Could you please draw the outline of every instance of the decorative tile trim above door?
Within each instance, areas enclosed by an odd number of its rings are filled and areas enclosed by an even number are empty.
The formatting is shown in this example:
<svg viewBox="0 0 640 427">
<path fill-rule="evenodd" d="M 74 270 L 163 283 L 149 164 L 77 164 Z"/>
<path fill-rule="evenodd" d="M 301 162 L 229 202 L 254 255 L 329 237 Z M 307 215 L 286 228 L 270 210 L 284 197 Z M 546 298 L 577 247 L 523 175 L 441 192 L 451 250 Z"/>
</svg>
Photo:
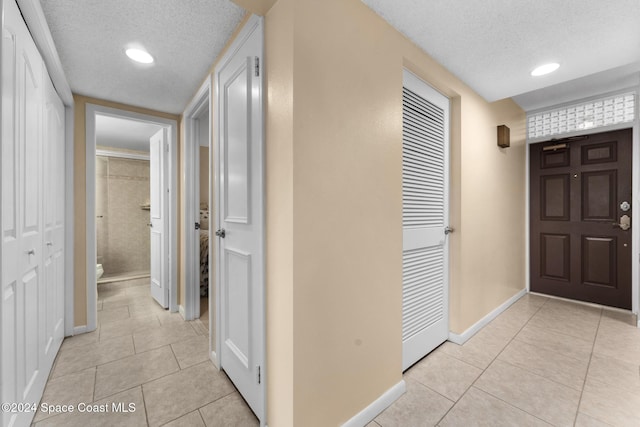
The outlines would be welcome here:
<svg viewBox="0 0 640 427">
<path fill-rule="evenodd" d="M 529 143 L 535 142 L 555 136 L 570 134 L 587 130 L 595 129 L 633 122 L 636 117 L 636 94 L 632 92 L 620 93 L 585 102 L 581 102 L 558 108 L 527 114 L 527 130 Z"/>
</svg>

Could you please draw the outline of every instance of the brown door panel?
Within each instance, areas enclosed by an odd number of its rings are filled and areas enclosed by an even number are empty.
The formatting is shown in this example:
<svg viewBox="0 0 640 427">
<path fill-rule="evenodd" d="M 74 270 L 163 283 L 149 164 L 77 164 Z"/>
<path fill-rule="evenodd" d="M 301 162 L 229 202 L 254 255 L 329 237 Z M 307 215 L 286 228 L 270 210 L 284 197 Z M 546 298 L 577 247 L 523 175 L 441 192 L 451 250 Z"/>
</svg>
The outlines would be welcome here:
<svg viewBox="0 0 640 427">
<path fill-rule="evenodd" d="M 631 229 L 624 230 L 617 225 L 622 215 L 631 216 L 632 208 L 624 212 L 619 205 L 624 201 L 631 203 L 631 168 L 632 132 L 628 129 L 591 135 L 558 145 L 557 141 L 532 145 L 530 153 L 531 248 L 531 291 L 628 309 L 631 309 Z M 543 150 L 549 144 L 560 148 L 553 150 Z"/>
</svg>

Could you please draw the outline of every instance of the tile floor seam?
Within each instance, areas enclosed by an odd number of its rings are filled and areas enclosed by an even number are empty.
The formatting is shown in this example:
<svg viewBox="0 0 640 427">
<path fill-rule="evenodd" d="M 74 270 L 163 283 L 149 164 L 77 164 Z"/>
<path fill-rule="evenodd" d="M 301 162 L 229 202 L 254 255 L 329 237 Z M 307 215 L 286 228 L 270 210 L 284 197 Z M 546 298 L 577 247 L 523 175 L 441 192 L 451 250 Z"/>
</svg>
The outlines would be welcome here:
<svg viewBox="0 0 640 427">
<path fill-rule="evenodd" d="M 545 300 L 537 309 L 518 330 L 502 349 L 490 362 L 487 367 L 483 369 L 481 374 L 471 383 L 460 397 L 454 404 L 444 415 L 438 422 L 436 425 L 441 423 L 442 421 L 448 414 L 458 403 L 462 398 L 475 384 L 493 364 L 509 345 L 514 341 L 516 336 L 522 331 L 531 320 L 542 308 L 546 304 L 548 300 Z M 530 413 L 507 402 L 503 402 L 537 418 L 540 418 Z M 491 394 L 480 388 L 478 389 L 491 395 Z M 497 315 L 492 321 L 498 318 L 501 315 Z M 508 310 L 508 309 L 499 314 L 502 314 Z M 491 322 L 485 326 L 489 326 Z M 509 308 L 513 306 L 512 304 Z"/>
<path fill-rule="evenodd" d="M 576 423 L 578 415 L 580 412 L 580 408 L 585 389 L 586 383 L 589 373 L 593 356 L 593 351 L 594 351 L 598 333 L 604 312 L 602 308 L 600 310 L 600 316 L 596 330 L 595 336 L 593 341 L 586 372 L 583 384 L 574 419 L 574 427 Z M 592 417 L 592 418 L 596 419 L 600 421 L 598 418 Z"/>
<path fill-rule="evenodd" d="M 511 403 L 507 401 L 506 401 L 500 397 L 495 395 L 489 391 L 483 389 L 478 387 L 476 387 L 476 389 L 487 394 L 509 406 L 519 411 L 529 415 L 545 423 L 553 426 L 554 424 L 549 421 L 543 419 L 539 416 L 530 412 Z"/>
<path fill-rule="evenodd" d="M 146 402 L 143 385 L 138 386 L 140 387 L 142 396 L 143 403 L 145 414 L 145 419 L 147 427 L 149 426 L 148 412 L 146 406 Z"/>
<path fill-rule="evenodd" d="M 429 386 L 430 385 L 425 384 L 418 380 L 414 378 L 410 378 L 414 381 L 423 386 L 427 388 L 431 391 L 435 393 L 449 401 L 453 403 L 452 407 L 453 406 L 457 403 L 457 400 L 453 400 L 450 398 L 444 395 L 438 391 Z M 465 392 L 466 394 L 466 389 Z"/>
<path fill-rule="evenodd" d="M 585 379 L 583 379 L 583 386 L 579 389 L 561 382 L 555 380 L 539 373 L 531 369 L 527 366 L 523 366 L 517 365 L 508 361 L 509 360 L 499 359 L 498 357 L 494 360 L 498 360 L 509 365 L 523 370 L 529 373 L 550 381 L 556 384 L 581 392 L 584 387 L 584 382 L 586 379 L 587 372 L 585 372 Z M 511 344 L 515 339 L 510 342 Z M 558 352 L 553 352 L 556 353 Z M 578 359 L 573 359 L 576 360 Z"/>
<path fill-rule="evenodd" d="M 449 413 L 467 393 L 475 384 L 478 380 L 495 361 L 504 350 L 515 338 L 525 327 L 536 314 L 541 310 L 543 306 L 547 303 L 548 299 L 545 300 L 535 311 L 520 328 L 503 348 L 489 363 L 485 368 L 481 368 L 473 365 L 471 365 L 483 371 L 480 374 L 467 388 L 461 395 L 439 420 L 435 425 L 439 425 L 442 421 Z M 498 315 L 490 322 L 486 325 L 481 328 L 481 330 L 488 326 L 496 319 L 514 305 L 518 301 L 516 301 Z M 520 301 L 522 297 L 517 300 Z M 455 358 L 459 360 L 461 359 Z M 468 362 L 464 362 L 468 364 Z M 483 391 L 485 390 L 479 389 Z"/>
<path fill-rule="evenodd" d="M 558 334 L 575 339 L 579 339 L 583 341 L 590 341 L 588 340 L 574 335 L 568 334 L 559 330 L 552 330 L 547 332 L 552 332 Z M 548 331 L 546 329 L 535 325 L 532 325 L 529 327 L 544 331 Z M 594 339 L 595 341 L 595 336 Z"/>
<path fill-rule="evenodd" d="M 538 345 L 527 342 L 521 339 L 520 339 L 516 336 L 513 341 L 517 341 L 520 343 L 525 344 L 531 346 L 542 348 L 550 352 L 556 353 L 564 357 L 565 357 L 569 358 L 578 362 L 582 362 L 584 360 L 579 359 L 576 357 L 553 350 L 546 346 Z"/>
<path fill-rule="evenodd" d="M 96 393 L 97 375 L 97 367 L 95 367 L 94 370 L 94 378 L 93 389 L 92 398 L 92 402 L 95 402 L 96 400 L 95 391 Z"/>
<path fill-rule="evenodd" d="M 157 380 L 159 380 L 171 375 L 178 373 L 182 370 L 179 365 L 180 364 L 177 364 L 178 368 L 178 370 L 166 374 L 139 384 L 134 385 L 126 389 L 115 392 L 111 394 L 107 395 L 101 397 L 100 400 L 108 398 L 113 396 L 119 393 L 130 390 L 136 387 L 141 387 L 146 384 L 148 384 Z M 118 361 L 123 359 L 118 359 L 120 360 L 115 360 Z M 97 368 L 96 370 L 96 375 L 97 373 Z M 95 386 L 94 385 L 94 390 L 95 390 Z M 128 356 L 126 357 L 130 357 L 132 356 Z M 95 395 L 95 391 L 94 392 Z"/>
<path fill-rule="evenodd" d="M 167 345 L 169 347 L 171 351 L 175 361 L 178 367 L 178 372 L 182 371 L 183 369 L 180 364 L 178 359 L 173 348 L 173 343 Z"/>
<path fill-rule="evenodd" d="M 63 375 L 60 375 L 52 379 L 58 379 L 71 375 L 77 374 L 85 370 L 93 368 L 97 368 L 104 365 L 121 360 L 127 357 L 129 357 L 135 355 L 135 353 L 131 355 L 129 355 L 123 356 L 116 359 L 110 360 L 106 362 L 93 365 L 82 368 L 80 370 L 69 372 Z M 53 374 L 53 369 L 52 372 Z"/>
<path fill-rule="evenodd" d="M 206 426 L 206 423 L 203 416 L 201 410 L 200 412 L 200 408 L 199 408 L 195 411 L 197 411 L 199 416 L 200 416 L 200 418 L 205 426 Z"/>
</svg>

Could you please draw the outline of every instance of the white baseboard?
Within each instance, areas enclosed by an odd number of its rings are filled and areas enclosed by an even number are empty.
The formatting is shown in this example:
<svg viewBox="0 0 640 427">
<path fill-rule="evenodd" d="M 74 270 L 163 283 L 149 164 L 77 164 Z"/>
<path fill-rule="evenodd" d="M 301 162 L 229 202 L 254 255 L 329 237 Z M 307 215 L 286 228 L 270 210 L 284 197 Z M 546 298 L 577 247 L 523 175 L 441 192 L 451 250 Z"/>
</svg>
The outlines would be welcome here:
<svg viewBox="0 0 640 427">
<path fill-rule="evenodd" d="M 183 305 L 179 305 L 178 307 L 178 311 L 181 316 L 182 316 L 183 320 L 187 319 L 186 318 L 185 313 L 185 309 Z"/>
<path fill-rule="evenodd" d="M 214 365 L 218 370 L 220 370 L 220 366 L 218 362 L 217 355 L 215 351 L 211 351 L 210 355 L 210 359 Z"/>
<path fill-rule="evenodd" d="M 73 328 L 73 334 L 74 336 L 88 332 L 88 330 L 87 325 L 83 325 L 81 326 L 77 326 Z"/>
<path fill-rule="evenodd" d="M 404 380 L 401 381 L 389 389 L 378 398 L 360 412 L 343 424 L 342 427 L 361 427 L 365 426 L 372 421 L 381 413 L 406 392 L 406 385 Z"/>
<path fill-rule="evenodd" d="M 523 289 L 498 307 L 489 313 L 461 334 L 456 334 L 450 331 L 448 340 L 458 345 L 462 345 L 489 323 L 513 304 L 527 293 L 527 289 Z"/>
</svg>

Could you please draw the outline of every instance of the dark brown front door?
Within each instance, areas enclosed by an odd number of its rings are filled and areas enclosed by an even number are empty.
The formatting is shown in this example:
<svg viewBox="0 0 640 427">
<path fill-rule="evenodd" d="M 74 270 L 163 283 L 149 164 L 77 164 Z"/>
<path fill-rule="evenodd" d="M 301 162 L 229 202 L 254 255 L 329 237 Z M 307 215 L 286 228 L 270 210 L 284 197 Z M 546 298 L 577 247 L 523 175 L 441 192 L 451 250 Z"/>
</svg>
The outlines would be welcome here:
<svg viewBox="0 0 640 427">
<path fill-rule="evenodd" d="M 590 135 L 581 139 L 546 142 L 532 145 L 530 153 L 531 241 L 531 291 L 627 309 L 631 309 L 631 230 L 630 226 L 632 193 L 632 131 L 628 129 Z"/>
</svg>

